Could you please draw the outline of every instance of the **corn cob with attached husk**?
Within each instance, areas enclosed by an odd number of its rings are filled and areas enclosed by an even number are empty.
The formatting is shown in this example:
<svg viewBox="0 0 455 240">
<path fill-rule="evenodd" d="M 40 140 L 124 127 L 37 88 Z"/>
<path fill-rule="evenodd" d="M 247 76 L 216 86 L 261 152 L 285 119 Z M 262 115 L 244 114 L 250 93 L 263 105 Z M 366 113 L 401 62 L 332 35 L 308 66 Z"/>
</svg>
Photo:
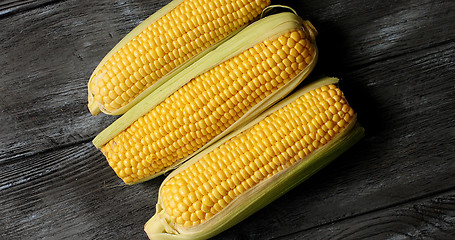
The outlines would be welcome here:
<svg viewBox="0 0 455 240">
<path fill-rule="evenodd" d="M 122 114 L 178 72 L 212 49 L 220 43 L 259 16 L 264 9 L 270 4 L 270 0 L 174 0 L 151 16 L 133 30 L 110 51 L 94 71 L 88 83 L 88 107 L 93 115 L 97 115 L 100 110 L 108 114 Z"/>
<path fill-rule="evenodd" d="M 269 16 L 255 22 L 178 74 L 158 88 L 155 92 L 136 105 L 94 139 L 93 144 L 101 150 L 116 173 L 128 185 L 148 180 L 173 168 L 244 122 L 252 118 L 287 95 L 291 91 L 306 77 L 316 64 L 317 50 L 314 40 L 316 32 L 308 21 L 304 21 L 294 14 L 286 12 Z"/>
<path fill-rule="evenodd" d="M 145 224 L 145 230 L 151 239 L 203 239 L 211 237 L 234 225 L 308 178 L 358 141 L 363 135 L 363 130 L 356 121 L 356 115 L 339 89 L 335 86 L 337 79 L 325 78 L 301 89 L 283 100 L 250 122 L 245 124 L 193 157 L 169 175 L 161 185 L 155 215 Z"/>
</svg>

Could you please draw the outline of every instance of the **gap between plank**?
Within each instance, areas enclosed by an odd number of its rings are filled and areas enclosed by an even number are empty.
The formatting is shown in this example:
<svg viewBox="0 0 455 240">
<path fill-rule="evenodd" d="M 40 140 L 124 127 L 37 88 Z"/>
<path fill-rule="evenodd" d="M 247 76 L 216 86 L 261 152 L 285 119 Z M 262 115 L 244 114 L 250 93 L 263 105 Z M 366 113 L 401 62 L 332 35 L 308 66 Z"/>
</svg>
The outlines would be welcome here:
<svg viewBox="0 0 455 240">
<path fill-rule="evenodd" d="M 50 148 L 35 152 L 30 152 L 20 153 L 15 155 L 8 158 L 2 159 L 0 161 L 0 166 L 4 164 L 8 164 L 11 161 L 17 160 L 17 159 L 33 157 L 40 154 L 45 154 L 50 152 L 72 147 L 76 145 L 83 144 L 87 143 L 92 141 L 93 137 L 89 137 L 91 138 L 85 138 L 77 141 L 59 145 Z"/>
</svg>

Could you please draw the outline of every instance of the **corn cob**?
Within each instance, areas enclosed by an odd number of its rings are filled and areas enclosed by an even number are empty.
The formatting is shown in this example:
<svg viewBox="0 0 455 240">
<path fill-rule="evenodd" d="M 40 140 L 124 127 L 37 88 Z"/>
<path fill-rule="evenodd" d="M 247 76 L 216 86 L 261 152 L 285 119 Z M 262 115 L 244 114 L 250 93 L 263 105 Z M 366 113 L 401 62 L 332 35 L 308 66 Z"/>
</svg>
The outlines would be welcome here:
<svg viewBox="0 0 455 240">
<path fill-rule="evenodd" d="M 317 50 L 314 41 L 315 33 L 310 23 L 302 20 L 293 13 L 280 13 L 262 19 L 254 23 L 183 71 L 157 89 L 157 94 L 152 94 L 139 103 L 96 137 L 93 142 L 95 146 L 99 147 L 116 173 L 125 183 L 130 184 L 145 181 L 173 168 L 242 123 L 252 118 L 260 112 L 286 95 L 300 83 L 314 67 L 317 57 Z"/>
<path fill-rule="evenodd" d="M 235 224 L 272 201 L 301 182 L 326 165 L 360 139 L 363 135 L 363 129 L 356 122 L 356 115 L 345 99 L 342 92 L 334 85 L 338 79 L 325 78 L 302 89 L 282 101 L 249 123 L 244 125 L 195 156 L 169 175 L 161 185 L 155 215 L 145 224 L 145 230 L 151 239 L 203 239 L 211 237 Z"/>
<path fill-rule="evenodd" d="M 108 114 L 122 114 L 139 101 L 176 73 L 213 48 L 223 40 L 245 26 L 259 15 L 265 7 L 270 4 L 270 0 L 199 0 L 195 1 L 187 0 L 175 0 L 148 18 L 131 32 L 112 49 L 93 72 L 88 84 L 88 102 L 89 109 L 93 115 L 97 115 L 100 110 Z"/>
</svg>

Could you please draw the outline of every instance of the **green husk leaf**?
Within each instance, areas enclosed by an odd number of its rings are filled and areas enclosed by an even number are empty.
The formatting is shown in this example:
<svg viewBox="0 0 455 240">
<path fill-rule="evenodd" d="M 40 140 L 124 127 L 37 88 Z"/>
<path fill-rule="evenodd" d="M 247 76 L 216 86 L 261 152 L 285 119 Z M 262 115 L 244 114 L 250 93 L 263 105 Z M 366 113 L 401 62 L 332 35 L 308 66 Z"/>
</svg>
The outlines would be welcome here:
<svg viewBox="0 0 455 240">
<path fill-rule="evenodd" d="M 205 222 L 197 226 L 189 228 L 174 227 L 165 216 L 161 201 L 161 187 L 160 188 L 158 202 L 156 206 L 156 213 L 145 225 L 145 230 L 150 238 L 158 240 L 163 239 L 205 239 L 213 236 L 231 227 L 265 206 L 293 188 L 320 170 L 352 146 L 362 138 L 364 134 L 364 130 L 356 121 L 356 116 L 350 124 L 332 140 L 292 166 L 282 171 L 252 188 L 244 192 L 241 196 L 234 200 L 224 209 Z M 325 85 L 336 83 L 338 79 L 330 78 L 325 78 L 301 89 L 262 114 L 250 123 L 244 125 L 209 147 L 185 163 L 169 175 L 164 181 L 161 186 L 167 181 L 171 178 L 196 162 L 205 155 L 225 142 L 249 128 L 275 111 L 294 101 L 299 97 L 307 92 Z"/>
</svg>

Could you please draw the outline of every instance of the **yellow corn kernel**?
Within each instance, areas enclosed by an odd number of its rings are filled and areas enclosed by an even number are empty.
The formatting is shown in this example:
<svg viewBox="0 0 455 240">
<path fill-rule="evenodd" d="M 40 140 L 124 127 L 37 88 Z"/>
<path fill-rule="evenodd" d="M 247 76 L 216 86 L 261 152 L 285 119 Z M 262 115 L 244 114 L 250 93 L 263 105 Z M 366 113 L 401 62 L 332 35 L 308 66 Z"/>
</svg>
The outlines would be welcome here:
<svg viewBox="0 0 455 240">
<path fill-rule="evenodd" d="M 126 183 L 134 183 L 142 181 L 163 171 L 198 150 L 237 121 L 254 106 L 292 80 L 309 65 L 301 58 L 300 63 L 298 58 L 287 59 L 293 49 L 300 56 L 307 52 L 315 53 L 313 45 L 309 43 L 309 36 L 301 28 L 283 34 L 273 39 L 263 41 L 196 77 L 171 95 L 149 112 L 132 123 L 129 127 L 106 143 L 101 150 L 116 173 Z M 287 44 L 292 38 L 292 47 L 283 44 Z M 283 70 L 274 69 L 279 65 Z M 284 70 L 286 75 L 280 76 Z M 137 173 L 131 169 L 138 169 Z M 292 68 L 295 63 L 298 67 Z M 278 54 L 280 48 L 282 53 Z M 119 162 L 128 164 L 118 164 Z"/>
<path fill-rule="evenodd" d="M 157 19 L 153 15 L 124 39 L 106 57 L 95 70 L 89 81 L 89 108 L 93 115 L 98 114 L 100 109 L 104 112 L 110 114 L 121 114 L 131 107 L 131 103 L 145 97 L 146 93 L 142 93 L 155 84 L 159 85 L 158 80 L 162 79 L 197 55 L 203 52 L 209 47 L 219 42 L 250 22 L 260 14 L 264 8 L 270 4 L 270 0 L 243 1 L 239 0 L 175 0 L 168 8 L 172 8 L 166 13 L 158 13 L 163 15 Z"/>
</svg>

